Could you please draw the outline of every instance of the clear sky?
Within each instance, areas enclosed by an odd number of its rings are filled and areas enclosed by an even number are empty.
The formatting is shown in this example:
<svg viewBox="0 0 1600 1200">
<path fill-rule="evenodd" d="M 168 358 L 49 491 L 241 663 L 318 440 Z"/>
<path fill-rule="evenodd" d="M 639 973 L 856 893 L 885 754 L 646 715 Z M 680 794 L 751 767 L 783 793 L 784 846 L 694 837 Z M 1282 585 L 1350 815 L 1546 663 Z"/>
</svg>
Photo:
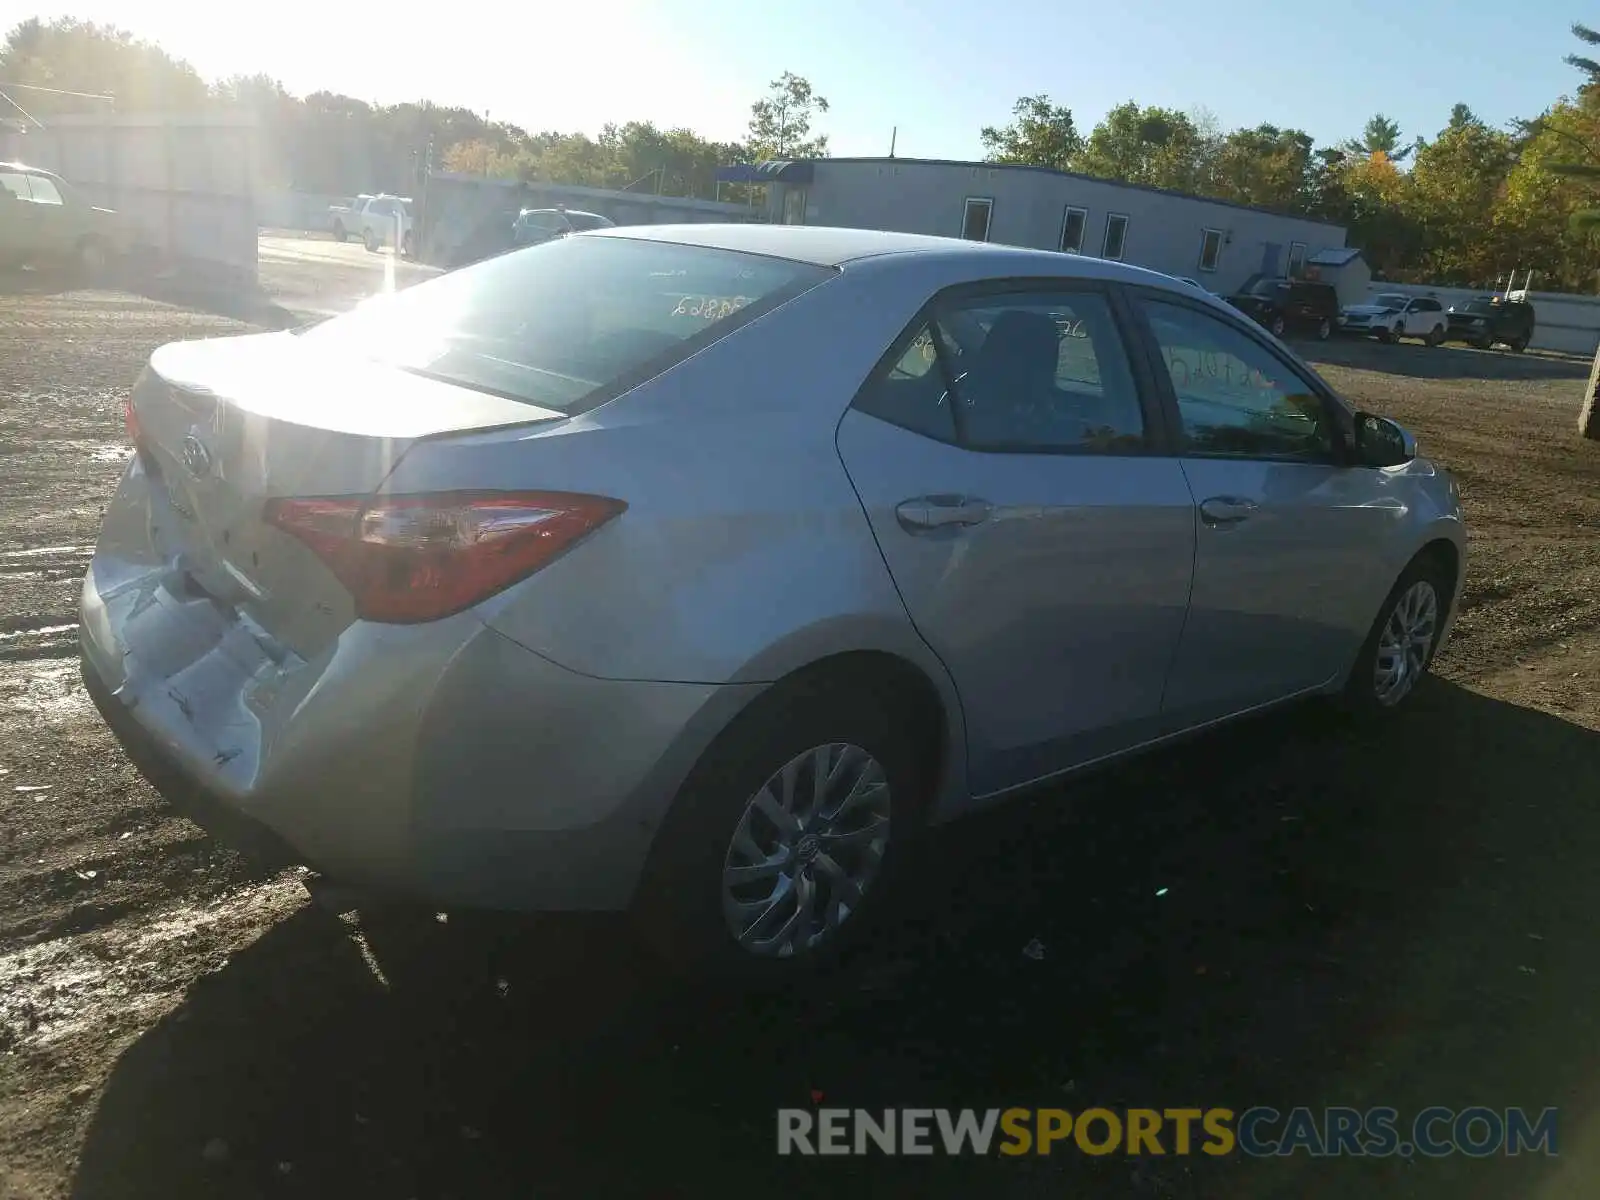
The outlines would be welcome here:
<svg viewBox="0 0 1600 1200">
<path fill-rule="evenodd" d="M 530 129 L 595 132 L 604 122 L 645 119 L 727 141 L 742 136 L 750 102 L 784 69 L 805 75 L 833 107 L 815 128 L 829 134 L 834 155 L 885 154 L 895 125 L 902 156 L 977 158 L 981 125 L 1004 123 L 1017 96 L 1042 92 L 1072 109 L 1084 133 L 1112 106 L 1124 100 L 1210 110 L 1226 128 L 1265 121 L 1306 129 L 1321 144 L 1353 135 L 1376 110 L 1398 120 L 1406 137 L 1437 132 L 1458 100 L 1494 124 L 1537 113 L 1579 80 L 1560 58 L 1580 47 L 1568 30 L 1573 19 L 1600 19 L 1573 0 L 1369 0 L 1290 4 L 1245 0 L 1124 0 L 1087 6 L 1067 0 L 1017 0 L 976 6 L 963 0 L 463 0 L 427 5 L 401 0 L 273 0 L 272 4 L 211 5 L 185 0 L 22 0 L 6 6 L 13 18 L 71 16 L 117 24 L 189 61 L 207 78 L 265 71 L 297 94 L 324 89 L 383 103 L 422 98 L 476 109 Z"/>
</svg>

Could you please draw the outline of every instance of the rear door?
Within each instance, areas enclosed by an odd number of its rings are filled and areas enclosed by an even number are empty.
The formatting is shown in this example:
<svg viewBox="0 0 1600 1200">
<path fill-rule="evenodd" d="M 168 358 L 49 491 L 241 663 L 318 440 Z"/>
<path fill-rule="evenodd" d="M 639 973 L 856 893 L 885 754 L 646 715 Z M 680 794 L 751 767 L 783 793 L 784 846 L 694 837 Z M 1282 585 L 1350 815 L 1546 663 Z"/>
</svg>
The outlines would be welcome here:
<svg viewBox="0 0 1600 1200">
<path fill-rule="evenodd" d="M 1242 322 L 1171 292 L 1144 292 L 1138 304 L 1165 369 L 1167 398 L 1180 440 L 1180 460 L 1197 502 L 1197 548 L 1188 617 L 1166 692 L 1166 711 L 1177 728 L 1205 722 L 1324 685 L 1349 664 L 1372 619 L 1374 564 L 1386 560 L 1385 542 L 1407 515 L 1404 500 L 1387 493 L 1373 471 L 1348 465 L 1342 407 L 1325 389 Z"/>
<path fill-rule="evenodd" d="M 1148 402 L 1153 376 L 1128 356 L 1124 308 L 1110 291 L 1078 282 L 1031 281 L 948 293 L 929 307 L 890 351 L 838 428 L 838 446 L 913 623 L 951 672 L 963 700 L 973 792 L 991 793 L 1137 743 L 1152 735 L 1159 721 L 1163 685 L 1183 626 L 1195 539 L 1192 497 L 1177 462 L 1165 453 L 1159 409 Z"/>
</svg>

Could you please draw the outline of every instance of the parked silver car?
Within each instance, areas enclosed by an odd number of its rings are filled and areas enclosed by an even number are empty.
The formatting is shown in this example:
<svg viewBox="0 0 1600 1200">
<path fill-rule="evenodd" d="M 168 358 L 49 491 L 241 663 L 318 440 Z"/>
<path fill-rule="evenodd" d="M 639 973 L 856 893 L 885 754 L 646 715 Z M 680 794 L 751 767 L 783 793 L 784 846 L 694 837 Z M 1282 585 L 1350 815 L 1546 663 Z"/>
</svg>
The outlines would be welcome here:
<svg viewBox="0 0 1600 1200">
<path fill-rule="evenodd" d="M 1330 692 L 1380 714 L 1405 701 L 1448 631 L 1462 579 L 1464 538 L 1456 485 L 1395 424 L 1351 410 L 1304 362 L 1231 308 L 1165 276 L 1110 262 L 960 241 L 824 228 L 695 225 L 581 233 L 442 276 L 305 331 L 172 344 L 155 351 L 127 406 L 136 454 L 111 505 L 81 596 L 85 680 L 112 727 L 175 803 L 227 838 L 354 885 L 508 909 L 629 909 L 675 952 L 781 973 L 829 951 L 884 894 L 910 832 L 1035 782 L 1298 696 Z"/>
</svg>

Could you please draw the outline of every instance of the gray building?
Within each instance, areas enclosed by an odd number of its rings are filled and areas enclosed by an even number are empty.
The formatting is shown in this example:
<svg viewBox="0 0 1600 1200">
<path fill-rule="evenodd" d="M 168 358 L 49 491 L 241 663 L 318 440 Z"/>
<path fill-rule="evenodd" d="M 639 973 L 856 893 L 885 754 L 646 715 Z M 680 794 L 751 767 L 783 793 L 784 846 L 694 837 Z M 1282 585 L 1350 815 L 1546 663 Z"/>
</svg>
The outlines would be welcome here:
<svg viewBox="0 0 1600 1200">
<path fill-rule="evenodd" d="M 768 217 L 773 222 L 852 227 L 953 236 L 1116 259 L 1198 281 L 1210 291 L 1227 294 L 1255 274 L 1301 274 L 1315 254 L 1345 247 L 1346 229 L 1337 225 L 1159 189 L 1118 183 L 1039 167 L 893 158 L 839 158 L 762 163 L 752 172 L 768 184 Z"/>
</svg>

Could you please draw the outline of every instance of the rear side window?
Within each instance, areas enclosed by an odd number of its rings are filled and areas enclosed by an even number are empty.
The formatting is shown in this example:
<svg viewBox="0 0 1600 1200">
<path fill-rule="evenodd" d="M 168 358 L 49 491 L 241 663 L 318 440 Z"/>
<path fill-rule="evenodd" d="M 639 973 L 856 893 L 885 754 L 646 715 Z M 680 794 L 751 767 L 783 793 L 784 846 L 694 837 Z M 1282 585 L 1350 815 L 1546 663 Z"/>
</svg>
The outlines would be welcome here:
<svg viewBox="0 0 1600 1200">
<path fill-rule="evenodd" d="M 572 414 L 590 409 L 715 341 L 761 313 L 829 278 L 830 268 L 712 248 L 640 239 L 600 237 L 561 239 L 491 259 L 375 299 L 302 333 L 307 342 L 372 358 L 418 374 Z"/>
<path fill-rule="evenodd" d="M 1093 292 L 1043 292 L 973 297 L 938 306 L 933 320 L 916 332 L 905 349 L 859 396 L 857 408 L 907 429 L 979 451 L 1130 453 L 1146 444 L 1143 414 L 1123 344 L 1105 297 Z"/>
</svg>

